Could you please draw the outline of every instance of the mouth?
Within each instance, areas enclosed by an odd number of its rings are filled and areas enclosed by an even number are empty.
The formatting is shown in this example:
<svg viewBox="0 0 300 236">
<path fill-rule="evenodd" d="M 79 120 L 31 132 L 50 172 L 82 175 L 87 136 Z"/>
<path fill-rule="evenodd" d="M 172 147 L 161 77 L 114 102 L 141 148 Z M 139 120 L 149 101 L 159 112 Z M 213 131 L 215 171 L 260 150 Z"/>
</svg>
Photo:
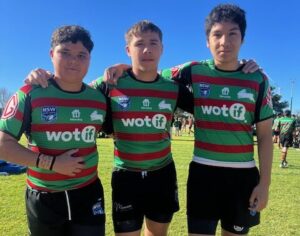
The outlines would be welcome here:
<svg viewBox="0 0 300 236">
<path fill-rule="evenodd" d="M 142 59 L 143 62 L 153 62 L 155 60 L 153 59 Z"/>
<path fill-rule="evenodd" d="M 68 68 L 66 69 L 72 72 L 76 72 L 80 71 L 76 68 Z"/>
</svg>

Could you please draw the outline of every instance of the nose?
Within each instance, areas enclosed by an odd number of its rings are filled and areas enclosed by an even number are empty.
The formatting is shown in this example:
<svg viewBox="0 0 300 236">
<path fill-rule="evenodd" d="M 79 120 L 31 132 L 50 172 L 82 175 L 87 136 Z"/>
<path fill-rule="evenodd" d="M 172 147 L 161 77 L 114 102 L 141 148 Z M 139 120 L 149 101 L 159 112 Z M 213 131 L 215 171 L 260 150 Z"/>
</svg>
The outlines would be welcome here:
<svg viewBox="0 0 300 236">
<path fill-rule="evenodd" d="M 145 47 L 143 51 L 144 54 L 148 54 L 151 53 L 151 49 L 149 47 Z"/>
<path fill-rule="evenodd" d="M 70 53 L 69 57 L 69 61 L 72 62 L 77 62 L 79 60 L 77 56 L 78 55 L 71 55 Z"/>
<path fill-rule="evenodd" d="M 229 40 L 229 36 L 228 38 L 225 34 L 221 36 L 223 37 L 220 38 L 220 44 L 223 45 L 224 45 L 228 44 Z"/>
</svg>

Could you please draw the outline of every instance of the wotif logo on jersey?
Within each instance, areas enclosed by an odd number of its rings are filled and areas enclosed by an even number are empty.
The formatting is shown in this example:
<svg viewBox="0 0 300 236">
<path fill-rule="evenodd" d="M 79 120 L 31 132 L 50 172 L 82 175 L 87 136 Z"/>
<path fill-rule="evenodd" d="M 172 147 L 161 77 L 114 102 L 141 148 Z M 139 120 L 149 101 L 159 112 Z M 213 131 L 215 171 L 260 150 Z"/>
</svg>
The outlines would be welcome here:
<svg viewBox="0 0 300 236">
<path fill-rule="evenodd" d="M 204 115 L 205 114 L 210 115 L 212 114 L 216 116 L 221 116 L 221 115 L 225 117 L 231 117 L 236 120 L 245 120 L 245 117 L 246 109 L 244 105 L 239 103 L 235 103 L 228 107 L 228 106 L 224 104 L 222 107 L 214 106 L 201 106 Z"/>
<path fill-rule="evenodd" d="M 95 140 L 96 130 L 94 126 L 87 126 L 81 131 L 77 128 L 73 131 L 63 131 L 58 132 L 52 131 L 46 131 L 46 133 L 48 141 L 62 142 L 77 141 L 82 141 L 87 143 L 91 143 L 95 142 Z"/>
<path fill-rule="evenodd" d="M 144 127 L 144 126 L 148 127 L 152 127 L 152 126 L 158 129 L 165 129 L 167 121 L 167 119 L 164 115 L 160 114 L 156 114 L 151 118 L 148 116 L 143 117 L 145 118 L 131 118 L 121 119 L 124 126 L 127 127 Z"/>
</svg>

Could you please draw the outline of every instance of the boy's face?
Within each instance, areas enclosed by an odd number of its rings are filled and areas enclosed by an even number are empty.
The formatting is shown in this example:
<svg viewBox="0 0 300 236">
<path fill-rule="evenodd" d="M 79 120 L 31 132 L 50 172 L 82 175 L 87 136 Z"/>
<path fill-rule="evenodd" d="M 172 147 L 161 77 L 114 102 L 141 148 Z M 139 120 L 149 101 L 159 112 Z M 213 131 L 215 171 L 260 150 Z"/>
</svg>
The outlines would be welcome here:
<svg viewBox="0 0 300 236">
<path fill-rule="evenodd" d="M 129 57 L 131 57 L 132 65 L 133 69 L 136 69 L 145 72 L 153 72 L 153 71 L 157 72 L 158 65 L 160 57 L 162 53 L 163 49 L 162 43 L 157 33 L 151 31 L 147 31 L 147 32 L 132 36 L 131 40 L 126 47 L 126 50 Z"/>
<path fill-rule="evenodd" d="M 214 59 L 216 65 L 218 66 L 236 64 L 238 60 L 238 56 L 242 41 L 241 33 L 239 27 L 236 23 L 228 22 L 221 22 L 219 23 L 215 23 L 212 27 L 207 40 L 207 46 L 210 50 Z"/>
<path fill-rule="evenodd" d="M 54 68 L 55 76 L 57 76 L 60 80 L 66 84 L 76 84 L 81 83 L 88 70 L 89 65 L 90 61 L 90 53 L 83 45 L 79 40 L 77 43 L 68 42 L 57 45 L 55 48 L 50 50 L 50 54 L 51 58 Z"/>
</svg>

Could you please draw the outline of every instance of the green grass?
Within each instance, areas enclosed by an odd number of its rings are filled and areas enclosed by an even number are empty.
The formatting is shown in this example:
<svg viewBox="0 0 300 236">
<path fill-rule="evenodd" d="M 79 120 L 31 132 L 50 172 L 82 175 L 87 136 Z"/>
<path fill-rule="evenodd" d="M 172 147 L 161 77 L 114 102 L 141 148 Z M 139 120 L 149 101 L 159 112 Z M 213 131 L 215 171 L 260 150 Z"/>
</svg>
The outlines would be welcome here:
<svg viewBox="0 0 300 236">
<path fill-rule="evenodd" d="M 283 169 L 279 168 L 280 163 L 279 158 L 280 152 L 274 145 L 274 157 L 272 173 L 272 182 L 270 190 L 270 195 L 268 207 L 262 213 L 261 224 L 250 231 L 249 235 L 258 236 L 283 236 L 300 235 L 300 159 L 300 149 L 290 149 L 288 154 L 289 168 Z M 24 201 L 25 179 L 26 175 L 0 176 L 0 236 L 14 236 L 27 235 L 27 225 L 25 211 Z M 178 178 L 179 194 L 181 210 L 175 214 L 172 222 L 170 226 L 169 235 L 187 235 L 187 231 L 185 209 L 186 195 L 185 197 L 186 187 L 186 182 L 188 171 L 188 166 L 192 156 L 193 142 L 192 138 L 187 136 L 174 137 L 172 144 L 172 150 L 176 165 Z M 99 174 L 104 187 L 105 192 L 107 221 L 106 228 L 107 235 L 113 235 L 111 212 L 111 192 L 110 181 L 112 166 L 112 151 L 113 145 L 111 139 L 99 139 L 97 143 L 99 149 L 100 155 Z"/>
</svg>

